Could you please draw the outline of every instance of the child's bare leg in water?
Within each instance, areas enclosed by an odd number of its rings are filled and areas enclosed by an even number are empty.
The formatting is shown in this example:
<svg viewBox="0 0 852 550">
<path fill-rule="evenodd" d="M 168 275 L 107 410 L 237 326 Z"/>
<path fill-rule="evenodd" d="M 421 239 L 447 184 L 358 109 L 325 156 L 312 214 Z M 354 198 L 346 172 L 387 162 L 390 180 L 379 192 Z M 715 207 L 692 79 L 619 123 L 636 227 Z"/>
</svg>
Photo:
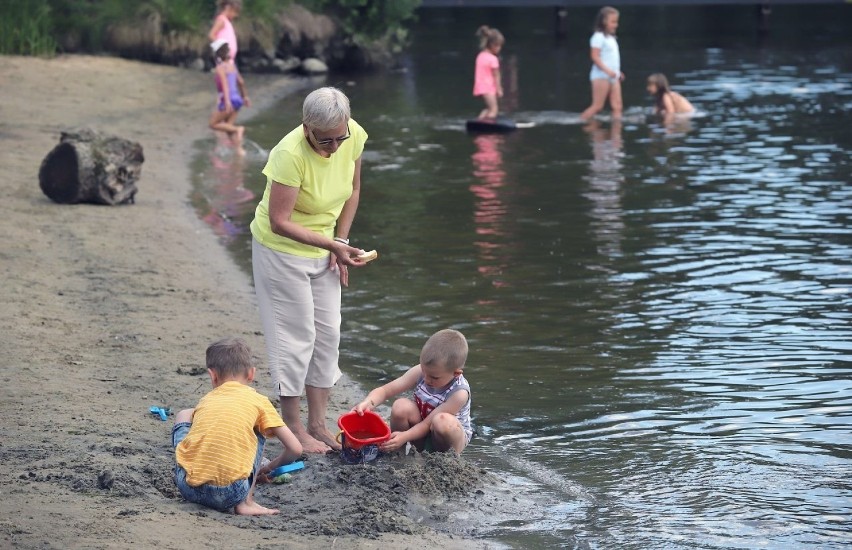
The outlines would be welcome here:
<svg viewBox="0 0 852 550">
<path fill-rule="evenodd" d="M 487 119 L 493 119 L 497 117 L 498 113 L 498 105 L 497 98 L 495 94 L 484 94 L 482 96 L 486 106 L 480 113 L 478 117 L 480 120 Z"/>
<path fill-rule="evenodd" d="M 245 130 L 243 126 L 238 126 L 234 124 L 237 114 L 235 110 L 229 113 L 218 111 L 214 111 L 209 122 L 209 127 L 214 130 L 225 132 L 228 136 L 235 144 L 240 145 L 242 141 Z"/>
</svg>

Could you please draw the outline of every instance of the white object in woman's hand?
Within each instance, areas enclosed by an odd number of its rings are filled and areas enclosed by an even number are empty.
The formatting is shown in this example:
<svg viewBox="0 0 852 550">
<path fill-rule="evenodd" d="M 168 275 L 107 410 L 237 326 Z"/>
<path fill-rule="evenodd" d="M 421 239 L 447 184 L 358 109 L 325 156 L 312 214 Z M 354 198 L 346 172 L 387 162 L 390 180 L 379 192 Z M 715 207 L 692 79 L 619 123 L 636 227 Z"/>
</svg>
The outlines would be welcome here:
<svg viewBox="0 0 852 550">
<path fill-rule="evenodd" d="M 356 259 L 364 263 L 366 263 L 371 261 L 377 259 L 378 255 L 377 250 L 372 250 L 356 256 L 355 257 Z"/>
</svg>

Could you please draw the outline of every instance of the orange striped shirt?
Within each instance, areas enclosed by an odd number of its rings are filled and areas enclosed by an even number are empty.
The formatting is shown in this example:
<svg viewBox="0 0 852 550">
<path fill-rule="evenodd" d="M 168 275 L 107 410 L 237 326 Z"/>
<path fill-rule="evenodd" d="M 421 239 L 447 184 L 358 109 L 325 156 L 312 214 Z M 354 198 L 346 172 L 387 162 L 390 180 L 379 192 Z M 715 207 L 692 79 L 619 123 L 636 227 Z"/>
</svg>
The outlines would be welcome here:
<svg viewBox="0 0 852 550">
<path fill-rule="evenodd" d="M 265 435 L 269 429 L 285 425 L 283 421 L 269 399 L 248 386 L 235 381 L 228 381 L 214 389 L 202 398 L 195 409 L 190 430 L 176 449 L 176 461 L 187 473 L 186 482 L 193 487 L 208 484 L 219 486 L 227 486 L 238 480 L 248 478 L 253 468 L 258 443 L 255 431 Z"/>
</svg>

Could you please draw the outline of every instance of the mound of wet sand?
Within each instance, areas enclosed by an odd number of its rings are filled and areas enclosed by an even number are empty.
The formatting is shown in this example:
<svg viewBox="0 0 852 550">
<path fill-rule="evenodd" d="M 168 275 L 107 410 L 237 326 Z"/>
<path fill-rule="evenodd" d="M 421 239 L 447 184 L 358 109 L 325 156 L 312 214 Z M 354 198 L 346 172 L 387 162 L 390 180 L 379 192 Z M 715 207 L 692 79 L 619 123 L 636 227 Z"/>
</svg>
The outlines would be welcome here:
<svg viewBox="0 0 852 550">
<path fill-rule="evenodd" d="M 428 526 L 440 521 L 442 515 L 432 516 L 428 506 L 474 494 L 482 487 L 495 481 L 494 476 L 452 453 L 428 453 L 405 456 L 385 456 L 366 464 L 347 464 L 334 452 L 324 456 L 307 459 L 306 469 L 295 474 L 291 484 L 263 486 L 258 490 L 259 500 L 266 500 L 286 513 L 281 516 L 289 528 L 304 534 L 318 534 L 330 536 L 352 535 L 371 538 L 383 533 L 417 534 L 425 532 Z M 320 511 L 314 499 L 303 496 L 312 487 L 329 487 L 330 491 L 323 503 L 324 510 Z"/>
</svg>

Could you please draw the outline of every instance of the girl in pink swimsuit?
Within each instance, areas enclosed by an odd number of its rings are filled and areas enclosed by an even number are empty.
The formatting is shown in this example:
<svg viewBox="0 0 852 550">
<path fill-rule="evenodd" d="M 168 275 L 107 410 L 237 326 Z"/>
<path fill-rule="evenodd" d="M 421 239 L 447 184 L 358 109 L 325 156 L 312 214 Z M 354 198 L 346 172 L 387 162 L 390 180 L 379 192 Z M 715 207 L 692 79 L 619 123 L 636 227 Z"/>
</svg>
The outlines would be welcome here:
<svg viewBox="0 0 852 550">
<path fill-rule="evenodd" d="M 219 11 L 209 32 L 208 37 L 211 42 L 218 40 L 225 40 L 228 44 L 232 60 L 236 62 L 238 50 L 238 46 L 236 34 L 233 25 L 231 21 L 239 16 L 242 6 L 242 0 L 218 0 Z"/>
<path fill-rule="evenodd" d="M 485 103 L 485 107 L 479 115 L 478 119 L 495 119 L 498 113 L 498 98 L 503 96 L 503 90 L 501 81 L 499 57 L 497 57 L 505 42 L 503 35 L 499 30 L 483 25 L 477 30 L 476 34 L 480 39 L 480 45 L 481 51 L 476 58 L 475 71 L 475 81 L 473 91 L 473 96 L 481 96 Z"/>
</svg>

